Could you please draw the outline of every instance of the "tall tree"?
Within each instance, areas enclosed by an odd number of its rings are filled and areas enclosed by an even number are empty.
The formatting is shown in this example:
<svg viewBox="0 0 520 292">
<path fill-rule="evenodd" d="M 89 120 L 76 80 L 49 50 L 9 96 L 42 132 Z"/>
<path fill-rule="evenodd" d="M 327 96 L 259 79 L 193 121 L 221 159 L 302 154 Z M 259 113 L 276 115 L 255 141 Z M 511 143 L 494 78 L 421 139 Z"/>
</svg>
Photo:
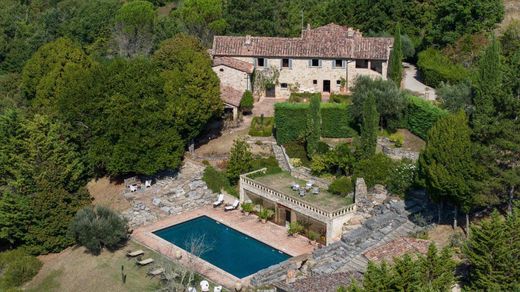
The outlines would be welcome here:
<svg viewBox="0 0 520 292">
<path fill-rule="evenodd" d="M 228 25 L 223 17 L 223 0 L 186 0 L 181 2 L 182 3 L 180 7 L 174 11 L 173 16 L 179 19 L 179 27 L 183 28 L 186 33 L 193 35 L 199 38 L 203 44 L 209 47 L 213 40 L 213 36 L 216 34 L 222 34 Z"/>
<path fill-rule="evenodd" d="M 473 147 L 470 138 L 471 133 L 465 113 L 462 111 L 456 114 L 449 115 L 438 120 L 428 133 L 428 137 L 426 147 L 421 154 L 419 160 L 419 173 L 425 180 L 426 188 L 431 197 L 439 202 L 439 211 L 444 200 L 455 204 L 454 226 L 457 226 L 457 211 L 460 207 L 464 213 L 468 214 L 473 203 L 472 191 L 474 186 L 473 181 L 476 174 L 476 164 L 473 158 Z"/>
<path fill-rule="evenodd" d="M 365 76 L 359 76 L 356 80 L 353 90 L 351 112 L 352 116 L 357 123 L 362 123 L 363 107 L 364 101 L 370 93 L 375 96 L 377 106 L 377 110 L 380 116 L 379 127 L 393 131 L 399 127 L 401 123 L 404 111 L 407 105 L 407 101 L 403 93 L 401 93 L 395 84 L 391 81 L 379 79 L 375 79 Z"/>
<path fill-rule="evenodd" d="M 238 182 L 240 175 L 246 173 L 251 170 L 252 166 L 252 156 L 249 145 L 244 140 L 238 139 L 234 141 L 231 151 L 226 171 L 226 174 L 231 184 L 236 185 Z"/>
<path fill-rule="evenodd" d="M 520 289 L 520 208 L 517 207 L 515 211 L 504 219 L 495 211 L 490 218 L 484 220 L 477 225 L 473 225 L 471 234 L 463 249 L 464 255 L 469 264 L 469 270 L 470 290 L 477 290 L 510 291 L 516 291 Z"/>
<path fill-rule="evenodd" d="M 379 116 L 376 106 L 375 96 L 370 92 L 367 97 L 363 102 L 363 112 L 361 128 L 361 133 L 359 149 L 356 150 L 360 159 L 364 159 L 369 158 L 375 154 L 377 142 L 377 136 Z"/>
<path fill-rule="evenodd" d="M 491 43 L 486 49 L 480 60 L 478 67 L 476 93 L 473 101 L 475 108 L 472 118 L 473 133 L 476 139 L 484 143 L 493 137 L 494 128 L 496 125 L 496 117 L 495 104 L 497 99 L 502 93 L 502 85 L 503 73 L 500 62 L 500 50 L 498 41 L 494 37 Z"/>
<path fill-rule="evenodd" d="M 209 120 L 215 117 L 219 117 L 223 110 L 223 105 L 220 99 L 220 85 L 218 77 L 211 68 L 211 60 L 204 47 L 195 37 L 180 34 L 163 42 L 153 56 L 153 61 L 157 63 L 162 72 L 160 74 L 165 79 L 164 90 L 167 100 L 167 111 L 172 115 L 175 127 L 182 137 L 188 140 L 192 139 L 199 135 Z"/>
<path fill-rule="evenodd" d="M 395 82 L 398 88 L 400 88 L 402 79 L 403 69 L 402 65 L 403 55 L 401 36 L 401 29 L 399 23 L 395 29 L 394 34 L 394 38 L 393 47 L 390 54 L 390 58 L 388 66 L 388 78 Z"/>
<path fill-rule="evenodd" d="M 306 139 L 307 155 L 311 158 L 316 153 L 317 149 L 321 136 L 321 122 L 320 103 L 321 105 L 320 97 L 316 95 L 313 95 L 310 100 L 309 113 L 307 116 L 307 135 Z"/>
<path fill-rule="evenodd" d="M 119 56 L 125 57 L 144 56 L 149 54 L 153 45 L 153 34 L 155 15 L 155 11 L 153 6 L 150 2 L 138 0 L 125 3 L 117 12 L 115 19 L 116 20 L 115 29 L 113 36 L 117 47 Z"/>
</svg>

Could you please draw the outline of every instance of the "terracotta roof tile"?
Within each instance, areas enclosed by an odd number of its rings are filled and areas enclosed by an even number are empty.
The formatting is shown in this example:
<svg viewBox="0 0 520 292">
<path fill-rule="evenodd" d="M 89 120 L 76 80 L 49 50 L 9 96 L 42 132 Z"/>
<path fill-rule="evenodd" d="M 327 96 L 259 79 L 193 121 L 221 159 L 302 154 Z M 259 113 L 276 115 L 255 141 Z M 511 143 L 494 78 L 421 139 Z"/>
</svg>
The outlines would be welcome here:
<svg viewBox="0 0 520 292">
<path fill-rule="evenodd" d="M 233 58 L 229 57 L 214 57 L 213 60 L 213 66 L 216 66 L 223 65 L 237 70 L 251 74 L 253 72 L 254 68 L 253 64 Z"/>
<path fill-rule="evenodd" d="M 368 260 L 376 262 L 384 261 L 388 262 L 392 262 L 394 257 L 398 257 L 407 254 L 412 254 L 416 253 L 425 254 L 427 253 L 430 242 L 428 240 L 424 240 L 406 237 L 402 237 L 370 250 L 364 253 L 364 255 Z"/>
<path fill-rule="evenodd" d="M 215 36 L 213 44 L 212 52 L 214 56 L 247 56 L 270 57 L 306 57 L 329 58 L 340 58 L 363 59 L 385 60 L 388 58 L 389 50 L 393 43 L 393 38 L 375 37 L 363 37 L 360 32 L 347 27 L 342 26 L 331 23 L 327 25 L 313 29 L 304 30 L 301 37 L 295 38 L 267 37 L 233 36 Z"/>
<path fill-rule="evenodd" d="M 221 84 L 220 88 L 222 101 L 230 105 L 238 107 L 240 105 L 240 101 L 242 97 L 243 93 L 243 91 L 238 90 L 227 85 L 225 85 Z"/>
</svg>

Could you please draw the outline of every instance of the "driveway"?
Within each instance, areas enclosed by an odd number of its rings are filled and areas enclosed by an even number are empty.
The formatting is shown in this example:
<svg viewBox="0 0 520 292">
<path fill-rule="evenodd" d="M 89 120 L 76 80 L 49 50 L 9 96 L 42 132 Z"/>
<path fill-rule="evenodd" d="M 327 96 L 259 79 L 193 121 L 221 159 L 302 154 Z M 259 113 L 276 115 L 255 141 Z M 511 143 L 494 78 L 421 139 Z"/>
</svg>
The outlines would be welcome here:
<svg viewBox="0 0 520 292">
<path fill-rule="evenodd" d="M 419 73 L 414 65 L 404 62 L 403 61 L 404 72 L 405 74 L 403 82 L 403 88 L 415 92 L 419 96 L 424 98 L 427 100 L 432 100 L 432 101 L 436 99 L 436 94 L 434 89 L 422 83 L 420 78 Z"/>
</svg>

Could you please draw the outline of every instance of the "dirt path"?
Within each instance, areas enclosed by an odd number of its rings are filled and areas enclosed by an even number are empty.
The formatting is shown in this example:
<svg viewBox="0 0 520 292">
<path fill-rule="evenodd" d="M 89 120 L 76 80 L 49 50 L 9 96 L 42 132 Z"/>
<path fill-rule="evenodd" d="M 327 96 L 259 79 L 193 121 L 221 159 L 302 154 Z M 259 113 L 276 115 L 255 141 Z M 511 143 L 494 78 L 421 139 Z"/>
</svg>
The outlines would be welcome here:
<svg viewBox="0 0 520 292">
<path fill-rule="evenodd" d="M 131 207 L 128 201 L 122 196 L 124 185 L 112 181 L 107 177 L 103 177 L 103 178 L 91 180 L 87 185 L 87 188 L 89 192 L 94 199 L 93 204 L 97 205 L 101 205 L 109 207 L 117 211 L 121 211 L 126 210 Z"/>
</svg>

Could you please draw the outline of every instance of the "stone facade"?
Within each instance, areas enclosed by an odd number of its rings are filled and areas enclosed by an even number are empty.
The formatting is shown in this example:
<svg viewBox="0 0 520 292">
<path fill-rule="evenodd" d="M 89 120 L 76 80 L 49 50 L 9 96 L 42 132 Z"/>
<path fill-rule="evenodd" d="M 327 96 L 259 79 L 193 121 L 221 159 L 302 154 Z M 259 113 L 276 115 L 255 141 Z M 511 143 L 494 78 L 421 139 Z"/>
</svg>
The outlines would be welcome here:
<svg viewBox="0 0 520 292">
<path fill-rule="evenodd" d="M 219 65 L 212 68 L 217 75 L 221 81 L 221 84 L 227 85 L 232 87 L 242 92 L 246 90 L 251 90 L 250 74 L 224 65 Z"/>
<path fill-rule="evenodd" d="M 288 38 L 216 36 L 211 53 L 214 59 L 225 59 L 229 62 L 236 62 L 242 64 L 249 64 L 257 71 L 275 68 L 280 73 L 274 91 L 274 97 L 288 97 L 292 91 L 299 92 L 346 92 L 354 84 L 356 77 L 363 76 L 386 79 L 388 58 L 393 42 L 392 38 L 377 38 L 363 37 L 361 33 L 350 28 L 332 24 L 313 29 L 309 28 L 302 31 L 302 36 L 298 38 Z M 222 66 L 214 67 L 222 83 L 231 84 L 239 89 L 245 88 L 243 82 L 244 76 L 235 72 L 220 71 Z M 241 72 L 250 76 L 252 74 Z"/>
</svg>

